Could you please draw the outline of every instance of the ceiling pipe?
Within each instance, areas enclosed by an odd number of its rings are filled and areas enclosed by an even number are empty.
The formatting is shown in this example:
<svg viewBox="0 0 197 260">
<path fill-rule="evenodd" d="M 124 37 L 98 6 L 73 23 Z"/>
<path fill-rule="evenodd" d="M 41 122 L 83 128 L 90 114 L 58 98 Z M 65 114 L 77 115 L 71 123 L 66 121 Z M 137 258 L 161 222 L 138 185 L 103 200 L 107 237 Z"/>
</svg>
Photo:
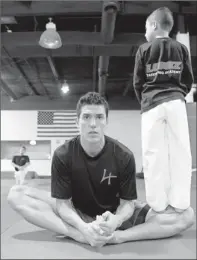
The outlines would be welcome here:
<svg viewBox="0 0 197 260">
<path fill-rule="evenodd" d="M 112 1 L 108 1 L 103 4 L 102 16 L 101 25 L 101 36 L 105 44 L 109 44 L 113 41 L 114 37 L 115 25 L 117 13 L 119 9 L 119 6 L 117 2 Z M 98 76 L 99 74 L 98 91 L 102 96 L 105 96 L 107 79 L 108 73 L 109 60 L 110 56 L 100 56 L 99 59 Z"/>
<path fill-rule="evenodd" d="M 51 56 L 47 56 L 47 60 L 52 71 L 53 76 L 57 85 L 58 91 L 60 97 L 62 96 L 61 93 L 61 88 L 62 84 L 61 84 L 59 75 L 54 62 L 53 58 Z"/>
<path fill-rule="evenodd" d="M 16 101 L 18 98 L 16 94 L 11 90 L 5 82 L 1 79 L 0 82 L 1 87 L 4 92 L 13 100 Z"/>
</svg>

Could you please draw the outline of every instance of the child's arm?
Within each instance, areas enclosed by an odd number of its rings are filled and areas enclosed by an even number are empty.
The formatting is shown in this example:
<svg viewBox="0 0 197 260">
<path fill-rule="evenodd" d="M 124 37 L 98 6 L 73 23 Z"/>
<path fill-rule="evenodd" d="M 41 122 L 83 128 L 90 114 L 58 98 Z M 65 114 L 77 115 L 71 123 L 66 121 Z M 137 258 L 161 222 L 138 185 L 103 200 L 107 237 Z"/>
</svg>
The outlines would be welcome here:
<svg viewBox="0 0 197 260">
<path fill-rule="evenodd" d="M 134 71 L 133 80 L 133 84 L 136 95 L 139 102 L 140 104 L 141 102 L 141 94 L 143 86 L 143 85 L 145 82 L 145 72 L 141 55 L 141 53 L 140 46 L 136 54 L 135 61 Z"/>
<path fill-rule="evenodd" d="M 185 56 L 183 64 L 182 81 L 187 87 L 188 92 L 187 94 L 189 93 L 192 87 L 192 85 L 194 82 L 194 78 L 192 68 L 191 60 L 189 56 L 189 53 L 186 47 L 184 49 L 185 51 L 185 55 L 183 56 Z"/>
</svg>

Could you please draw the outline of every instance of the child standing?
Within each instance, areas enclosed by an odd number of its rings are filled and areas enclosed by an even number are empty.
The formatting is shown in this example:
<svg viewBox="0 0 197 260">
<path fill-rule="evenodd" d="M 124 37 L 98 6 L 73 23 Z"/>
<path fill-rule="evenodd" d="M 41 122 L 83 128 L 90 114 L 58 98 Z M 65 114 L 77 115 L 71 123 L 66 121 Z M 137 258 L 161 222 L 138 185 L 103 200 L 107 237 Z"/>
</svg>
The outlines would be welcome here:
<svg viewBox="0 0 197 260">
<path fill-rule="evenodd" d="M 190 142 L 187 115 L 185 101 L 185 97 L 190 91 L 193 81 L 193 74 L 188 51 L 186 47 L 177 41 L 170 38 L 169 34 L 174 24 L 172 12 L 167 7 L 161 7 L 149 15 L 146 21 L 146 32 L 145 36 L 148 42 L 140 46 L 136 55 L 133 84 L 137 98 L 141 105 L 142 149 L 144 175 L 147 201 L 155 212 L 163 212 L 170 204 L 178 213 L 190 207 L 191 176 L 192 172 Z"/>
</svg>

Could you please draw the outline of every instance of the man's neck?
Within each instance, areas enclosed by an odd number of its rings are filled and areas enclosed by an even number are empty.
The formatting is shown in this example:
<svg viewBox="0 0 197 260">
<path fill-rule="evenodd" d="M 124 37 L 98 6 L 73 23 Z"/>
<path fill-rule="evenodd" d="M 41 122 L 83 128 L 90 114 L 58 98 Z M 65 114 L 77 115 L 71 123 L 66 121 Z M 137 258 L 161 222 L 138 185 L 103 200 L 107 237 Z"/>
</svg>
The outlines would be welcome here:
<svg viewBox="0 0 197 260">
<path fill-rule="evenodd" d="M 81 145 L 82 146 L 84 150 L 89 156 L 94 157 L 100 153 L 100 152 L 103 148 L 105 144 L 105 138 L 103 135 L 103 138 L 97 142 L 93 143 L 87 142 L 87 141 L 82 138 L 84 137 L 80 137 L 80 141 Z"/>
</svg>

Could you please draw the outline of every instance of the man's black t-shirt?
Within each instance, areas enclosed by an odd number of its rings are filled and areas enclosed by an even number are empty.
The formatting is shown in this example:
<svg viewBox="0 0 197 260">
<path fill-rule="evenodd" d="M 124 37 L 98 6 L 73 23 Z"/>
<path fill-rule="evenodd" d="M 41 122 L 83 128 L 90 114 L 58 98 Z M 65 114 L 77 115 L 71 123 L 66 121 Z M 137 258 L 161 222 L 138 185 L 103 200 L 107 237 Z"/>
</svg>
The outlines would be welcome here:
<svg viewBox="0 0 197 260">
<path fill-rule="evenodd" d="M 19 166 L 23 166 L 24 165 L 28 162 L 30 162 L 29 157 L 26 155 L 17 155 L 13 157 L 12 162 Z M 15 167 L 15 170 L 18 171 L 19 171 L 18 168 Z"/>
<path fill-rule="evenodd" d="M 192 86 L 193 80 L 193 74 L 190 60 L 188 51 L 186 46 L 177 41 L 167 37 L 162 38 L 157 38 L 151 42 L 146 43 L 141 45 L 138 50 L 136 55 L 134 72 L 133 83 L 137 98 L 141 105 L 141 112 L 147 111 L 164 102 L 170 101 L 175 99 L 179 99 L 184 100 L 185 96 L 189 93 Z"/>
<path fill-rule="evenodd" d="M 107 210 L 113 212 L 119 207 L 120 198 L 126 200 L 133 200 L 137 198 L 135 172 L 135 160 L 132 152 L 122 144 L 112 138 L 105 136 L 105 145 L 101 152 L 95 157 L 88 156 L 80 144 L 80 137 L 77 136 L 56 149 L 53 156 L 51 174 L 51 194 L 53 198 L 66 199 L 72 198 L 74 206 L 90 216 L 94 217 L 103 213 Z"/>
</svg>

